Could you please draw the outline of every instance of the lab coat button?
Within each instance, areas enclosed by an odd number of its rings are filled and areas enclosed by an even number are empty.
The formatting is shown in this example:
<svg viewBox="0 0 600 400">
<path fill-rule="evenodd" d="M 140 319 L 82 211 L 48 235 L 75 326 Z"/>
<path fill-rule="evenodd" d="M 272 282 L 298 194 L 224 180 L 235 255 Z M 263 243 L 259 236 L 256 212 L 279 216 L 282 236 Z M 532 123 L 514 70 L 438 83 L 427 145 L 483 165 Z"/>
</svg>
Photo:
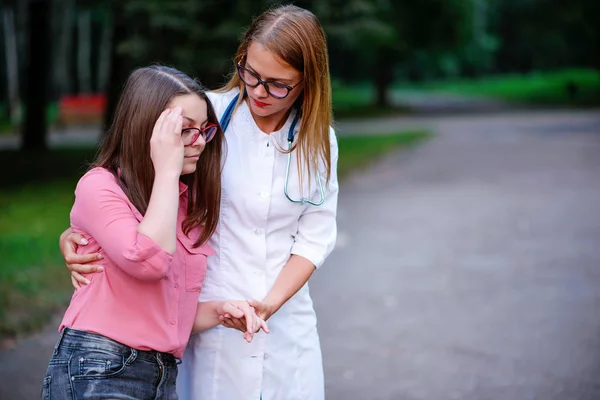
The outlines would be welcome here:
<svg viewBox="0 0 600 400">
<path fill-rule="evenodd" d="M 265 200 L 269 199 L 270 194 L 264 191 L 260 193 L 260 197 Z"/>
</svg>

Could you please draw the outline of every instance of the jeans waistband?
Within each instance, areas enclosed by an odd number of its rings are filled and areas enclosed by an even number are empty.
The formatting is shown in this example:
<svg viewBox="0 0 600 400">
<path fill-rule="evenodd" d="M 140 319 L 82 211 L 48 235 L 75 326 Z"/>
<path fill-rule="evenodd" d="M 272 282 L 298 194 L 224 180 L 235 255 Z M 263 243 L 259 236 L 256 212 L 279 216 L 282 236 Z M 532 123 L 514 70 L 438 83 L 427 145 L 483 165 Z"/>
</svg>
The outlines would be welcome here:
<svg viewBox="0 0 600 400">
<path fill-rule="evenodd" d="M 170 353 L 160 352 L 152 350 L 138 350 L 113 340 L 105 336 L 99 334 L 68 328 L 64 328 L 61 333 L 61 337 L 57 345 L 56 351 L 60 346 L 73 347 L 79 347 L 85 349 L 95 349 L 108 351 L 123 355 L 132 359 L 140 359 L 156 363 L 161 362 L 167 364 L 179 364 L 180 360 Z"/>
</svg>

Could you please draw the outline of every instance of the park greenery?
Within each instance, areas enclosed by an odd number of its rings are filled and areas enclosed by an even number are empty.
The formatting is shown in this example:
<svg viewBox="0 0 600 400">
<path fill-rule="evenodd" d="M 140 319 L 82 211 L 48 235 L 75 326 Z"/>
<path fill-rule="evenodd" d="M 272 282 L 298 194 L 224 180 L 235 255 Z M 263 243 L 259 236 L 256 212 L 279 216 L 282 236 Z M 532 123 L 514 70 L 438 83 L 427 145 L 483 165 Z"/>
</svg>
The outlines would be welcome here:
<svg viewBox="0 0 600 400">
<path fill-rule="evenodd" d="M 599 25 L 595 19 L 600 13 L 600 3 L 595 0 L 575 0 L 557 3 L 543 0 L 297 0 L 293 4 L 312 10 L 321 20 L 328 37 L 331 70 L 335 85 L 341 91 L 365 87 L 369 95 L 356 97 L 350 102 L 338 95 L 336 118 L 351 115 L 377 115 L 398 111 L 392 96 L 399 87 L 449 90 L 469 94 L 481 92 L 506 99 L 545 104 L 574 105 L 598 105 L 600 63 L 597 50 Z M 210 89 L 222 84 L 232 69 L 231 59 L 242 33 L 253 16 L 273 5 L 291 2 L 274 0 L 3 0 L 4 62 L 0 63 L 0 130 L 21 130 L 24 150 L 46 148 L 48 104 L 56 104 L 63 96 L 103 93 L 108 97 L 107 119 L 111 113 L 125 77 L 134 67 L 158 62 L 175 66 L 197 77 Z M 548 75 L 576 69 L 581 72 L 557 79 L 545 79 Z M 529 96 L 519 79 L 531 82 L 535 95 Z M 499 75 L 511 77 L 495 79 Z"/>
</svg>

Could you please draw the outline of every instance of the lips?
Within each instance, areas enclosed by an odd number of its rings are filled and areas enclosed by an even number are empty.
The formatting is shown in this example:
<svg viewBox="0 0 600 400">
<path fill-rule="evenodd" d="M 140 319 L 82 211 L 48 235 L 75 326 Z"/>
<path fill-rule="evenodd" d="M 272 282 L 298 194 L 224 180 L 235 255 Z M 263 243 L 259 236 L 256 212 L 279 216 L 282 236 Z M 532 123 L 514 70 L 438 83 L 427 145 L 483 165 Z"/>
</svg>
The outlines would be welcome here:
<svg viewBox="0 0 600 400">
<path fill-rule="evenodd" d="M 264 103 L 259 101 L 255 99 L 252 99 L 256 106 L 260 107 L 262 107 L 260 108 L 265 107 L 270 105 L 268 103 Z"/>
</svg>

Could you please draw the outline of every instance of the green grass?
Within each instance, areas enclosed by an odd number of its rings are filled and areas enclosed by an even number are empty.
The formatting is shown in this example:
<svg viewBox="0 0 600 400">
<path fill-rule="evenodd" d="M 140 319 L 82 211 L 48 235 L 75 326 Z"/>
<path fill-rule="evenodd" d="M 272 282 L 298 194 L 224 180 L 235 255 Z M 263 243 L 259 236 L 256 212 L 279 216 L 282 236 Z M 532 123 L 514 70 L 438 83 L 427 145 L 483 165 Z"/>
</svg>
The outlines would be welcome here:
<svg viewBox="0 0 600 400">
<path fill-rule="evenodd" d="M 398 106 L 384 108 L 375 106 L 375 91 L 371 84 L 362 84 L 348 85 L 334 84 L 332 91 L 332 99 L 334 115 L 336 119 L 351 118 L 367 118 L 384 116 L 405 113 L 406 109 Z"/>
<path fill-rule="evenodd" d="M 600 105 L 600 71 L 585 69 L 570 69 L 558 71 L 533 73 L 522 75 L 509 75 L 486 77 L 479 79 L 433 82 L 408 86 L 396 85 L 397 89 L 404 88 L 419 89 L 429 91 L 437 91 L 468 95 L 477 95 L 493 97 L 509 101 L 528 104 L 547 105 L 596 106 Z M 567 86 L 571 83 L 577 87 L 576 92 L 570 93 Z"/>
<path fill-rule="evenodd" d="M 424 131 L 410 131 L 408 132 L 399 133 L 388 135 L 383 135 L 377 136 L 373 135 L 341 137 L 339 140 L 339 150 L 338 175 L 341 181 L 351 172 L 366 167 L 369 163 L 394 149 L 412 146 L 429 137 L 428 133 Z"/>
<path fill-rule="evenodd" d="M 2 214 L 0 221 L 0 253 L 2 257 L 2 265 L 0 269 L 0 338 L 33 331 L 43 325 L 56 310 L 64 306 L 70 294 L 68 273 L 57 250 L 58 237 L 69 223 L 69 212 L 73 199 L 74 181 L 62 181 L 33 186 L 29 185 L 10 191 L 0 191 L 0 207 Z"/>
<path fill-rule="evenodd" d="M 85 170 L 85 165 L 93 156 L 94 150 L 77 150 L 73 149 L 30 155 L 26 155 L 19 152 L 0 152 L 0 167 L 3 175 L 0 190 L 0 253 L 2 261 L 0 265 L 0 339 L 17 336 L 37 330 L 50 320 L 53 314 L 65 307 L 69 300 L 72 289 L 68 273 L 58 249 L 59 234 L 69 225 L 69 212 L 72 205 L 74 188 L 79 177 Z M 428 136 L 425 132 L 409 132 L 399 134 L 380 136 L 341 137 L 339 141 L 339 152 L 338 174 L 342 180 L 353 170 L 363 168 L 370 162 L 391 150 L 415 144 Z"/>
</svg>

